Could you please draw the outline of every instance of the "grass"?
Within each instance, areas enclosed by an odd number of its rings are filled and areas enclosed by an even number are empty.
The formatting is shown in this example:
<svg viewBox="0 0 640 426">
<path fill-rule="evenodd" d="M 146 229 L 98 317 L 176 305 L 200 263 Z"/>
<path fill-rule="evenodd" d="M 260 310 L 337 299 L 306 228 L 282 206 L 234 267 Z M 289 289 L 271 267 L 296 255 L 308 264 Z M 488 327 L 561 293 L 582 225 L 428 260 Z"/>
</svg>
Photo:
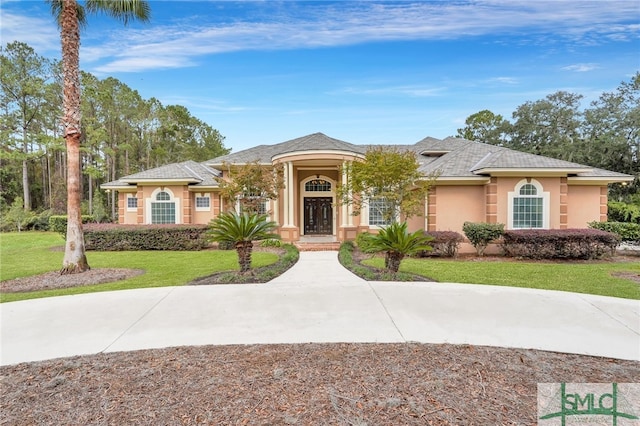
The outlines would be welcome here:
<svg viewBox="0 0 640 426">
<path fill-rule="evenodd" d="M 199 277 L 222 271 L 238 269 L 236 251 L 207 251 L 150 251 L 128 252 L 87 252 L 88 262 L 92 268 L 121 268 L 144 269 L 145 273 L 133 278 L 112 283 L 53 290 L 24 293 L 4 294 L 0 295 L 0 302 L 6 302 L 44 297 L 126 289 L 183 285 Z M 20 277 L 35 275 L 61 269 L 64 252 L 60 250 L 56 251 L 51 248 L 64 246 L 64 242 L 58 233 L 29 232 L 0 234 L 0 281 L 8 280 Z M 257 268 L 278 262 L 278 254 L 265 252 L 253 252 L 252 266 Z"/>
<path fill-rule="evenodd" d="M 640 274 L 640 261 L 624 263 L 604 261 L 566 263 L 513 261 L 482 261 L 459 259 L 435 259 L 431 258 L 419 259 L 410 258 L 402 261 L 400 270 L 428 277 L 439 282 L 449 282 L 506 286 L 565 291 L 640 300 L 640 285 L 632 280 L 611 276 L 615 271 L 623 271 Z M 385 260 L 378 257 L 364 261 L 366 265 L 382 268 Z"/>
<path fill-rule="evenodd" d="M 613 277 L 612 272 L 624 271 L 640 274 L 640 262 L 619 263 L 603 261 L 568 263 L 559 263 L 500 261 L 445 260 L 444 259 L 404 259 L 400 271 L 426 276 L 440 282 L 450 282 L 497 285 L 566 291 L 632 299 L 640 299 L 640 285 L 628 279 Z M 0 295 L 0 302 L 102 291 L 164 286 L 183 285 L 199 277 L 226 270 L 238 270 L 236 251 L 153 251 L 149 252 L 87 252 L 88 262 L 94 268 L 130 268 L 146 270 L 145 274 L 126 280 L 106 284 L 36 292 Z M 0 234 L 0 281 L 57 270 L 61 268 L 63 252 L 51 249 L 63 246 L 63 241 L 58 233 L 25 232 Z M 253 252 L 253 267 L 261 267 L 278 262 L 278 255 L 267 252 Z M 384 263 L 382 257 L 365 260 L 365 264 L 381 268 Z"/>
</svg>

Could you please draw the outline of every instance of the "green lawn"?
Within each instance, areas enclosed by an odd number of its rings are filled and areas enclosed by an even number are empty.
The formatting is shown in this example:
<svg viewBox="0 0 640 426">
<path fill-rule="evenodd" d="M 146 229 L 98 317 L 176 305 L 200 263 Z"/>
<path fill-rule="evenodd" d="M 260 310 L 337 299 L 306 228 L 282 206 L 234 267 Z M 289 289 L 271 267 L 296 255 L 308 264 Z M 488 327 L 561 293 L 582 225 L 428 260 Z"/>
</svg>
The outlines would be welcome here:
<svg viewBox="0 0 640 426">
<path fill-rule="evenodd" d="M 401 265 L 400 271 L 426 276 L 439 282 L 448 282 L 495 285 L 566 291 L 633 299 L 640 299 L 640 284 L 628 279 L 612 277 L 612 272 L 625 271 L 640 274 L 640 262 L 618 263 L 605 261 L 565 263 L 513 261 L 479 261 L 471 259 L 459 260 L 424 258 L 426 259 L 404 259 Z M 380 257 L 365 261 L 365 264 L 382 268 L 385 262 Z"/>
<path fill-rule="evenodd" d="M 43 297 L 104 291 L 139 288 L 184 285 L 195 278 L 208 275 L 215 272 L 238 269 L 236 251 L 208 251 L 152 251 L 130 252 L 87 252 L 88 262 L 92 268 L 132 268 L 145 270 L 144 274 L 130 279 L 111 283 L 65 289 L 0 295 L 0 301 L 5 302 Z M 0 281 L 58 270 L 62 267 L 64 241 L 58 233 L 29 232 L 0 234 Z M 254 252 L 252 259 L 254 267 L 265 266 L 276 262 L 278 258 L 277 254 L 266 252 Z"/>
<path fill-rule="evenodd" d="M 634 299 L 640 299 L 640 285 L 628 279 L 612 277 L 611 272 L 624 271 L 640 274 L 640 262 L 618 263 L 603 261 L 594 262 L 558 263 L 498 261 L 446 260 L 429 259 L 405 259 L 402 263 L 401 271 L 423 275 L 440 282 L 450 282 L 497 285 L 568 291 Z M 88 262 L 94 268 L 129 268 L 144 269 L 147 273 L 130 279 L 108 284 L 20 294 L 6 294 L 0 296 L 0 301 L 5 302 L 34 298 L 101 291 L 164 286 L 183 285 L 195 278 L 224 270 L 238 270 L 236 251 L 215 251 L 181 252 L 154 251 L 150 252 L 87 252 Z M 58 233 L 23 232 L 0 234 L 0 281 L 61 269 L 63 255 L 62 248 L 64 242 Z M 274 253 L 254 252 L 253 265 L 257 267 L 267 265 L 278 261 Z M 381 268 L 384 262 L 380 257 L 365 262 Z M 52 250 L 53 246 L 61 249 Z"/>
</svg>

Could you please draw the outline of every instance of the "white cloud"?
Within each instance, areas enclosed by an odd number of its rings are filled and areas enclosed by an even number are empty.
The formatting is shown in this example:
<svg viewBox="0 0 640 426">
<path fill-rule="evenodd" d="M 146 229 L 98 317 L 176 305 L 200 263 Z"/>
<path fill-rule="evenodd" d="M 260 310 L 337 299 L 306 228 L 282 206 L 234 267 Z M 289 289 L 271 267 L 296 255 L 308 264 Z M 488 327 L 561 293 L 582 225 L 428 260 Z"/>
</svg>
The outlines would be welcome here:
<svg viewBox="0 0 640 426">
<path fill-rule="evenodd" d="M 445 87 L 434 87 L 415 85 L 391 86 L 384 86 L 369 87 L 349 87 L 338 91 L 335 93 L 344 94 L 348 94 L 372 96 L 384 95 L 385 96 L 404 96 L 421 98 L 424 97 L 433 97 L 440 96 L 448 89 Z"/>
<path fill-rule="evenodd" d="M 185 7 L 185 11 L 176 12 L 176 24 L 151 24 L 150 29 L 126 29 L 103 34 L 100 41 L 83 38 L 82 60 L 92 64 L 92 69 L 99 72 L 140 71 L 149 69 L 187 67 L 197 64 L 198 58 L 207 55 L 246 50 L 274 50 L 341 46 L 376 41 L 453 39 L 491 34 L 497 35 L 530 34 L 532 43 L 541 42 L 551 34 L 563 37 L 576 43 L 598 43 L 602 40 L 632 40 L 638 38 L 639 26 L 629 20 L 637 15 L 637 4 L 633 1 L 608 1 L 606 7 L 599 1 L 523 1 L 480 0 L 453 2 L 400 2 L 378 3 L 344 1 L 340 3 L 308 2 L 303 6 L 296 2 L 264 2 L 252 4 L 253 16 L 246 16 L 240 21 L 236 15 L 223 22 L 220 16 L 215 23 L 207 16 L 188 16 L 189 3 L 174 2 L 173 8 Z M 49 49 L 58 42 L 54 22 L 4 12 L 2 26 L 3 38 L 7 35 L 20 38 L 38 50 L 40 45 Z"/>
<path fill-rule="evenodd" d="M 581 72 L 586 72 L 594 70 L 599 68 L 598 64 L 592 63 L 578 63 L 580 64 L 575 64 L 563 67 L 561 69 L 566 71 Z"/>
<path fill-rule="evenodd" d="M 508 77 L 502 76 L 504 77 L 497 77 L 487 80 L 488 83 L 496 83 L 506 85 L 513 85 L 518 84 L 518 79 L 513 77 Z"/>
<path fill-rule="evenodd" d="M 16 41 L 24 42 L 33 48 L 37 52 L 42 55 L 55 51 L 59 54 L 61 49 L 60 42 L 60 35 L 54 21 L 53 16 L 39 17 L 35 17 L 9 12 L 0 8 L 0 19 L 1 25 L 0 32 L 2 44 L 5 45 L 11 42 Z"/>
</svg>

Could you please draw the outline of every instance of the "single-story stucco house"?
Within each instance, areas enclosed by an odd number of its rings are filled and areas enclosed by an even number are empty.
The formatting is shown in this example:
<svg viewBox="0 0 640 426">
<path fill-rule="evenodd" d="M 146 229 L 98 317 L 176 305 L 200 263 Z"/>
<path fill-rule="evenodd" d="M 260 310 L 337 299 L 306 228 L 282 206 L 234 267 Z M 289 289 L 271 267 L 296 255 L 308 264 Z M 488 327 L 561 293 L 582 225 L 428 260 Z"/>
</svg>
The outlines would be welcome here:
<svg viewBox="0 0 640 426">
<path fill-rule="evenodd" d="M 386 223 L 373 209 L 364 208 L 359 216 L 353 215 L 352 206 L 337 204 L 336 189 L 347 177 L 340 172 L 346 162 L 361 160 L 371 145 L 356 145 L 329 137 L 320 132 L 273 145 L 262 145 L 202 162 L 188 161 L 168 165 L 123 177 L 116 181 L 101 185 L 101 189 L 118 191 L 119 224 L 205 224 L 232 205 L 225 206 L 220 193 L 218 178 L 226 178 L 223 164 L 244 164 L 256 161 L 267 167 L 283 167 L 285 184 L 277 199 L 270 200 L 264 209 L 279 226 L 279 233 L 284 241 L 293 242 L 313 236 L 329 236 L 336 241 L 352 240 L 358 232 L 376 229 Z M 439 174 L 424 204 L 423 214 L 409 219 L 410 229 L 447 230 L 461 232 L 464 221 L 504 223 L 507 229 L 530 228 L 550 229 L 586 228 L 589 221 L 606 221 L 608 184 L 632 181 L 632 176 L 458 138 L 437 139 L 428 137 L 412 145 L 388 145 L 395 149 L 414 151 L 425 177 L 435 172 Z"/>
</svg>

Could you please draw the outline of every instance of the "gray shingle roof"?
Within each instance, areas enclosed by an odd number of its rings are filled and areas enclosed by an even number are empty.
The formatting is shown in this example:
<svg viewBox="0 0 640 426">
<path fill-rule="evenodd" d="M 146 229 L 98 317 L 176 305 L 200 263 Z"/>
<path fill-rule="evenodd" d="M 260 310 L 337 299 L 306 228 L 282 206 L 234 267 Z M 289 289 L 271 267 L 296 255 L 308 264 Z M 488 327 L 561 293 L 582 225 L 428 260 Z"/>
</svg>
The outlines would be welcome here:
<svg viewBox="0 0 640 426">
<path fill-rule="evenodd" d="M 440 170 L 443 177 L 468 177 L 482 175 L 484 170 L 535 169 L 557 169 L 568 173 L 583 176 L 622 177 L 627 175 L 602 170 L 579 164 L 523 152 L 497 146 L 462 139 L 452 138 L 441 140 L 426 138 L 415 145 L 414 151 L 419 155 L 419 161 L 423 164 L 420 170 L 426 174 Z M 435 158 L 431 159 L 427 156 L 429 152 L 439 153 Z"/>
<path fill-rule="evenodd" d="M 189 182 L 196 186 L 217 187 L 218 183 L 215 178 L 220 176 L 220 172 L 203 164 L 191 160 L 183 162 L 170 164 L 156 168 L 151 169 L 123 177 L 116 181 L 102 185 L 111 187 L 124 186 L 141 181 L 151 181 L 156 180 L 161 181 L 172 180 Z"/>
<path fill-rule="evenodd" d="M 256 161 L 266 164 L 271 164 L 273 156 L 300 151 L 327 150 L 352 152 L 363 154 L 366 150 L 366 146 L 356 145 L 327 136 L 322 133 L 315 133 L 309 135 L 287 141 L 273 145 L 262 145 L 252 148 L 212 159 L 204 163 L 208 165 L 216 166 L 224 162 L 240 164 Z"/>
<path fill-rule="evenodd" d="M 523 169 L 557 170 L 579 178 L 628 179 L 632 176 L 555 159 L 517 151 L 502 147 L 456 138 L 447 138 L 443 140 L 428 137 L 412 145 L 381 145 L 386 147 L 414 152 L 420 164 L 420 171 L 426 175 L 437 171 L 442 178 L 470 178 L 489 175 L 489 171 L 499 170 L 504 171 Z M 363 155 L 372 145 L 356 145 L 329 137 L 321 133 L 315 133 L 273 145 L 261 145 L 248 149 L 219 157 L 200 163 L 189 161 L 171 164 L 124 177 L 117 181 L 102 185 L 112 187 L 127 186 L 141 180 L 185 180 L 197 186 L 218 187 L 215 177 L 220 176 L 220 172 L 211 166 L 216 166 L 225 162 L 238 164 L 256 161 L 265 164 L 271 164 L 273 156 L 302 151 L 344 151 Z"/>
</svg>

